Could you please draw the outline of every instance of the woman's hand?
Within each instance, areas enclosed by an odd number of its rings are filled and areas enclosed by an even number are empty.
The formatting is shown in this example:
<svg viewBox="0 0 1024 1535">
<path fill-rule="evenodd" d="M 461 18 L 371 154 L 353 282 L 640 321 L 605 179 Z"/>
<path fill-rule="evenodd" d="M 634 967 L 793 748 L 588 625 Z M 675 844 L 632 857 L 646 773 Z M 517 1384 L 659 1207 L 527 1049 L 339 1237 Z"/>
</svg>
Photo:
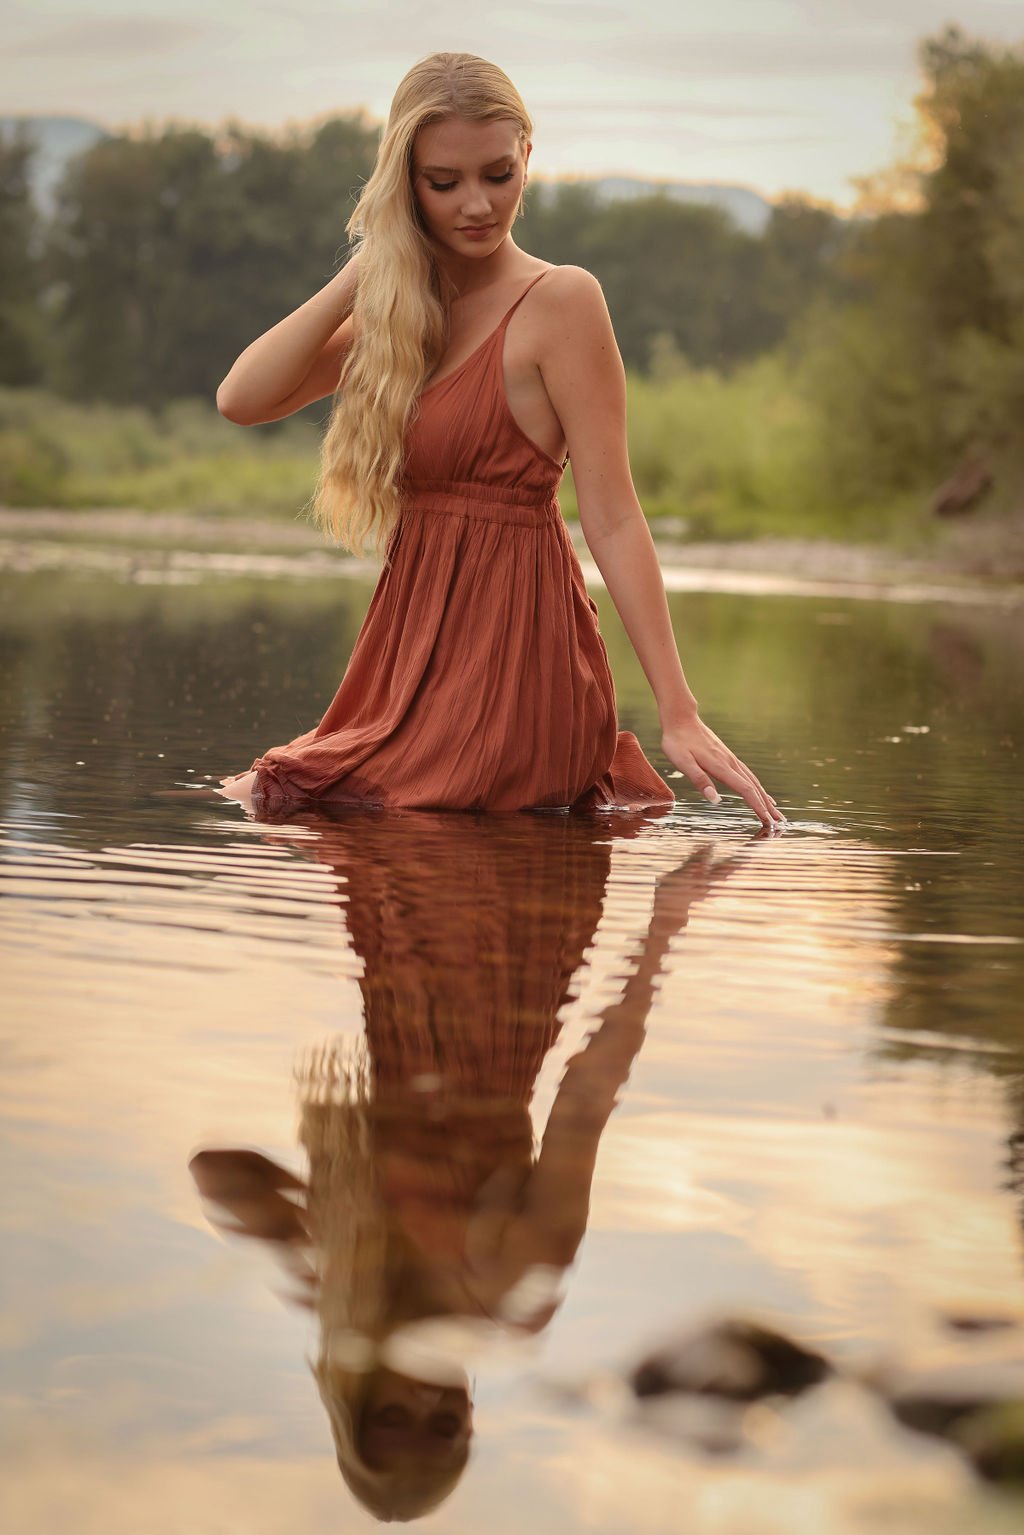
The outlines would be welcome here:
<svg viewBox="0 0 1024 1535">
<path fill-rule="evenodd" d="M 220 1213 L 211 1216 L 211 1223 L 232 1234 L 255 1238 L 277 1244 L 302 1244 L 309 1238 L 304 1210 L 288 1194 L 305 1195 L 307 1186 L 287 1170 L 259 1153 L 246 1149 L 200 1150 L 192 1158 L 189 1167 L 200 1196 Z"/>
<path fill-rule="evenodd" d="M 755 813 L 764 826 L 773 828 L 785 824 L 785 818 L 752 772 L 695 713 L 689 720 L 665 728 L 662 737 L 662 750 L 676 768 L 685 774 L 712 803 L 720 803 L 720 796 L 713 783 L 714 778 L 739 794 Z"/>
</svg>

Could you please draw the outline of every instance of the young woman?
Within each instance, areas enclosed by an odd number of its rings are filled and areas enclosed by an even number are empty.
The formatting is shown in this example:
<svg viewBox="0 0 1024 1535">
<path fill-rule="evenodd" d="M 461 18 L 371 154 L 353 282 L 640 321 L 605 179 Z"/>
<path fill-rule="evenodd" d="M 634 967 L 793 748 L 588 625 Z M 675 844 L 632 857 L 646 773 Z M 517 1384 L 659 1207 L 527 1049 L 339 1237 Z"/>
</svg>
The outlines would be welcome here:
<svg viewBox="0 0 1024 1535">
<path fill-rule="evenodd" d="M 248 772 L 223 778 L 221 792 L 266 817 L 297 803 L 353 803 L 440 809 L 640 809 L 674 804 L 674 796 L 629 731 L 618 730 L 614 686 L 596 612 L 557 502 L 557 486 L 571 457 L 583 532 L 658 702 L 663 752 L 711 802 L 720 802 L 715 779 L 740 795 L 767 828 L 785 819 L 756 777 L 703 721 L 679 661 L 654 544 L 632 483 L 627 454 L 624 371 L 600 284 L 582 267 L 551 267 L 518 248 L 511 235 L 526 182 L 533 126 L 518 92 L 499 68 L 471 54 L 436 52 L 412 67 L 398 88 L 373 169 L 347 227 L 357 252 L 329 285 L 243 351 L 217 392 L 221 414 L 243 425 L 279 419 L 322 397 L 336 396 L 312 508 L 316 522 L 354 552 L 372 535 L 385 563 L 341 684 L 318 726 L 256 758 Z"/>
</svg>

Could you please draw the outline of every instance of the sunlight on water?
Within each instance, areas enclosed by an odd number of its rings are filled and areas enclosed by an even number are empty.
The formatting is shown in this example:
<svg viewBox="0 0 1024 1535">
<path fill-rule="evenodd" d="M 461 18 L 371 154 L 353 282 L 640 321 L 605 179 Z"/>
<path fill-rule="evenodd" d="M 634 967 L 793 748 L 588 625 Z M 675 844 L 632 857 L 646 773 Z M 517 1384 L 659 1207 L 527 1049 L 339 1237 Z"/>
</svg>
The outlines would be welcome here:
<svg viewBox="0 0 1024 1535">
<path fill-rule="evenodd" d="M 376 1523 L 338 1473 L 339 1417 L 354 1390 L 372 1472 L 389 1463 L 396 1427 L 368 1392 L 430 1381 L 439 1420 L 417 1496 L 448 1478 L 437 1528 L 553 1532 L 995 1532 L 1019 1527 L 1020 1502 L 985 1485 L 947 1442 L 897 1425 L 877 1385 L 882 1369 L 932 1359 L 1024 1361 L 1018 1332 L 955 1339 L 945 1318 L 1024 1317 L 1024 1038 L 1020 1018 L 1024 916 L 1014 806 L 1019 793 L 1024 623 L 999 607 L 680 591 L 671 598 L 685 663 L 708 719 L 759 774 L 791 819 L 785 835 L 765 838 L 735 798 L 714 810 L 675 778 L 680 803 L 669 815 L 544 816 L 301 810 L 277 824 L 248 819 L 208 787 L 318 719 L 336 684 L 370 590 L 366 580 L 199 575 L 188 589 L 81 570 L 25 571 L 5 577 L 2 861 L 4 1263 L 2 1320 L 5 1528 L 20 1532 L 369 1530 Z M 642 1400 L 627 1383 L 642 1358 L 718 1316 L 755 1318 L 825 1356 L 836 1372 L 814 1389 L 733 1406 L 677 1390 Z M 621 719 L 665 772 L 646 683 L 605 600 L 601 619 L 616 673 Z M 451 1460 L 470 1427 L 468 1465 Z"/>
</svg>

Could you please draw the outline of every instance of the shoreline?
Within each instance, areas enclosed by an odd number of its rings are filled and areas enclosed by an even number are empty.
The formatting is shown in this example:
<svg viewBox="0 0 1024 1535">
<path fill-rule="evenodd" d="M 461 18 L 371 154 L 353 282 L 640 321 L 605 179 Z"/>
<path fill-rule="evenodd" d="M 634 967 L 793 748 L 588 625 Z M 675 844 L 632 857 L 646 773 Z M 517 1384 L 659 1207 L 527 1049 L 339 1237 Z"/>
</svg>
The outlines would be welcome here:
<svg viewBox="0 0 1024 1535">
<path fill-rule="evenodd" d="M 660 535 L 656 521 L 649 524 L 669 590 L 710 590 L 904 597 L 913 600 L 995 600 L 1001 605 L 1024 603 L 1024 565 L 1007 546 L 1009 530 L 980 529 L 976 524 L 958 526 L 946 545 L 914 557 L 884 545 L 811 538 L 782 538 L 692 542 Z M 44 568 L 132 568 L 140 563 L 200 573 L 205 565 L 226 573 L 333 575 L 376 572 L 379 561 L 344 554 L 307 521 L 252 520 L 107 508 L 82 511 L 0 507 L 0 568 L 21 571 Z M 589 583 L 603 584 L 576 521 L 566 523 Z"/>
</svg>

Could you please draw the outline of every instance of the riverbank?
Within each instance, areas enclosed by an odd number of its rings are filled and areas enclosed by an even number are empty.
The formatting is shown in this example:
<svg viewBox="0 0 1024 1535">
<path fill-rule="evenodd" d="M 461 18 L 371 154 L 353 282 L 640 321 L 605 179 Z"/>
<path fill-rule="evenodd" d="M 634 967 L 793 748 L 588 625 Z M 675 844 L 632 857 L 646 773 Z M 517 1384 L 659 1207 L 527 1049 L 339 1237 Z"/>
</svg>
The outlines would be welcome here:
<svg viewBox="0 0 1024 1535">
<path fill-rule="evenodd" d="M 837 590 L 860 596 L 911 589 L 930 595 L 979 599 L 987 593 L 1004 602 L 1024 602 L 1024 529 L 975 521 L 946 527 L 928 549 L 911 554 L 888 545 L 805 538 L 789 538 L 691 542 L 677 536 L 668 518 L 650 524 L 668 586 L 679 589 L 703 587 L 760 590 Z M 376 569 L 374 559 L 356 560 L 336 549 L 309 521 L 266 518 L 200 517 L 192 514 L 108 509 L 87 510 L 0 508 L 0 568 L 19 569 L 77 566 L 125 566 L 162 564 L 182 571 L 206 566 L 216 555 L 225 557 L 228 567 L 240 573 L 249 564 L 256 574 L 321 573 Z M 591 579 L 601 579 L 592 564 L 578 521 L 570 521 L 571 536 Z"/>
</svg>

